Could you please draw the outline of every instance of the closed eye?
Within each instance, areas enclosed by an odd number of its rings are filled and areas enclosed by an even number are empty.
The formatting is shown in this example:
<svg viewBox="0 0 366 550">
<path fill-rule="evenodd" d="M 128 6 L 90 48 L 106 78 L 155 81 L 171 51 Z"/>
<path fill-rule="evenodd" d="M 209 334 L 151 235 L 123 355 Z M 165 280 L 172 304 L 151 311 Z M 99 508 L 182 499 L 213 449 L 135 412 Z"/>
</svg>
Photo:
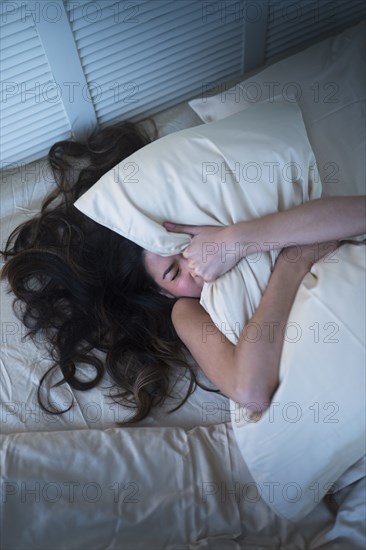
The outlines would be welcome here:
<svg viewBox="0 0 366 550">
<path fill-rule="evenodd" d="M 170 264 L 168 268 L 167 268 L 163 274 L 162 279 L 165 279 L 168 273 L 170 273 L 170 272 L 174 267 L 175 266 L 175 262 L 174 262 Z"/>
</svg>

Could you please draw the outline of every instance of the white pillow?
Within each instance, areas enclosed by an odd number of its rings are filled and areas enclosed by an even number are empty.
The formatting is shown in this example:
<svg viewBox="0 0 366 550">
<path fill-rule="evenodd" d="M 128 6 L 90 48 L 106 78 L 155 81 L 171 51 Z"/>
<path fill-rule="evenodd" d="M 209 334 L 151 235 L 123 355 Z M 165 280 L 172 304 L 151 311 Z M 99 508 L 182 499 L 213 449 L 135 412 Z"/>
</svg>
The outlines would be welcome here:
<svg viewBox="0 0 366 550">
<path fill-rule="evenodd" d="M 366 21 L 364 20 L 355 26 L 348 28 L 338 35 L 330 37 L 298 53 L 273 64 L 228 89 L 222 84 L 220 93 L 209 97 L 205 95 L 188 102 L 192 109 L 206 123 L 222 119 L 267 101 L 275 102 L 279 99 L 288 103 L 297 102 L 301 109 L 307 133 L 317 161 L 323 188 L 323 196 L 364 194 L 366 177 L 365 157 L 364 153 L 366 146 L 365 132 L 366 64 L 365 47 Z"/>
<path fill-rule="evenodd" d="M 244 79 L 229 89 L 222 85 L 220 92 L 213 96 L 203 95 L 188 102 L 197 115 L 206 123 L 218 120 L 239 112 L 244 109 L 262 102 L 282 100 L 290 103 L 297 102 L 302 110 L 306 125 L 328 113 L 332 113 L 345 103 L 349 103 L 365 97 L 365 41 L 366 21 L 364 20 L 355 26 L 348 28 L 338 35 L 330 37 L 304 50 L 277 62 Z"/>
<path fill-rule="evenodd" d="M 99 223 L 132 240 L 147 250 L 167 256 L 181 252 L 190 242 L 189 236 L 167 232 L 161 224 L 167 219 L 177 223 L 222 225 L 259 217 L 271 212 L 286 209 L 320 195 L 321 185 L 314 155 L 308 140 L 299 107 L 296 103 L 290 104 L 281 101 L 275 105 L 267 103 L 248 111 L 208 125 L 201 125 L 168 135 L 144 147 L 126 159 L 105 175 L 75 203 L 76 207 Z"/>
</svg>

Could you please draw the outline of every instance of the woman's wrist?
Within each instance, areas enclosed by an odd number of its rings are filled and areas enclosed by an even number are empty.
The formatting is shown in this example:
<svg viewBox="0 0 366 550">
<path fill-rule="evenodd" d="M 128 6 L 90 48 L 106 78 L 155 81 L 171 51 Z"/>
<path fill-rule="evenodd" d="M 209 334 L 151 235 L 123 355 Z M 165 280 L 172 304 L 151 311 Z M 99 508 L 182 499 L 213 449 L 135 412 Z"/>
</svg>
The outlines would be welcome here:
<svg viewBox="0 0 366 550">
<path fill-rule="evenodd" d="M 324 256 L 328 256 L 328 261 L 332 262 L 336 261 L 335 256 L 340 243 L 337 241 L 328 241 L 330 242 L 316 243 L 298 246 L 297 245 L 288 247 L 283 249 L 280 254 L 279 257 L 280 262 L 286 264 L 287 268 L 292 270 L 296 270 L 303 273 L 309 272 L 314 264 L 321 261 L 327 261 Z"/>
<path fill-rule="evenodd" d="M 257 254 L 259 250 L 265 252 L 275 249 L 281 248 L 280 242 L 274 240 L 269 227 L 269 222 L 270 216 L 266 216 L 266 217 L 237 223 L 227 227 L 228 233 L 228 239 L 240 249 L 240 259 L 246 256 L 254 253 Z"/>
<path fill-rule="evenodd" d="M 284 273 L 288 273 L 294 275 L 298 275 L 298 277 L 302 277 L 311 270 L 311 268 L 314 262 L 311 261 L 305 256 L 301 253 L 301 248 L 297 249 L 294 247 L 283 248 L 276 261 L 276 265 L 277 269 L 281 269 Z"/>
<path fill-rule="evenodd" d="M 253 249 L 254 245 L 258 250 L 258 246 L 253 230 L 253 225 L 252 221 L 247 221 L 243 222 L 240 222 L 227 226 L 223 229 L 226 245 L 226 251 L 234 251 L 238 258 L 238 261 L 249 254 L 253 253 Z"/>
</svg>

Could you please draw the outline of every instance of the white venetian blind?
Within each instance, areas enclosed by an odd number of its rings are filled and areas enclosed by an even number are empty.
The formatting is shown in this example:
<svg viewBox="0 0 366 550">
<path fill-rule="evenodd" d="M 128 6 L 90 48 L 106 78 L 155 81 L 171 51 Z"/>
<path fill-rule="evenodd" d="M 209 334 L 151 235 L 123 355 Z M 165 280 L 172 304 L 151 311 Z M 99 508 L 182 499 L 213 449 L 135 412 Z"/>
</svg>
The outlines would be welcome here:
<svg viewBox="0 0 366 550">
<path fill-rule="evenodd" d="M 203 2 L 195 0 L 152 0 L 117 3 L 112 0 L 106 0 L 93 8 L 90 4 L 88 12 L 80 3 L 67 0 L 66 4 L 72 30 L 85 74 L 91 93 L 98 121 L 102 125 L 121 117 L 142 118 L 200 93 L 206 84 L 237 76 L 242 73 L 243 39 L 243 21 L 240 17 L 240 6 L 244 2 L 227 2 L 227 8 L 224 12 L 217 3 Z"/>
<path fill-rule="evenodd" d="M 299 47 L 303 48 L 331 34 L 339 32 L 366 16 L 366 0 L 303 0 L 295 2 L 291 0 L 268 0 L 266 43 L 265 48 L 265 61 L 268 61 L 291 49 Z"/>
<path fill-rule="evenodd" d="M 72 137 L 82 139 L 96 124 L 103 125 L 122 119 L 141 119 L 201 93 L 206 86 L 211 87 L 221 81 L 239 76 L 244 70 L 244 21 L 241 15 L 245 0 L 227 0 L 223 3 L 203 0 L 97 0 L 23 0 L 5 1 L 0 3 L 3 67 L 1 97 L 1 169 L 13 162 L 27 162 L 45 155 L 54 141 Z"/>
<path fill-rule="evenodd" d="M 244 73 L 301 44 L 305 46 L 360 19 L 365 12 L 365 0 L 303 0 L 296 2 L 288 0 L 6 0 L 0 1 L 1 47 L 1 78 L 0 101 L 1 129 L 0 140 L 1 168 L 9 167 L 12 163 L 33 161 L 46 155 L 51 145 L 57 141 L 73 137 L 81 140 L 98 124 L 102 126 L 121 120 L 139 120 L 211 90 L 220 82 L 236 80 Z"/>
<path fill-rule="evenodd" d="M 0 29 L 1 35 L 1 51 L 0 55 L 1 71 L 1 102 L 0 106 L 1 128 L 0 138 L 1 168 L 20 161 L 30 161 L 45 155 L 53 141 L 69 137 L 71 129 L 69 121 L 64 110 L 62 100 L 58 97 L 52 84 L 54 78 L 32 16 L 19 6 L 9 3 L 5 12 L 6 2 L 1 5 Z"/>
</svg>

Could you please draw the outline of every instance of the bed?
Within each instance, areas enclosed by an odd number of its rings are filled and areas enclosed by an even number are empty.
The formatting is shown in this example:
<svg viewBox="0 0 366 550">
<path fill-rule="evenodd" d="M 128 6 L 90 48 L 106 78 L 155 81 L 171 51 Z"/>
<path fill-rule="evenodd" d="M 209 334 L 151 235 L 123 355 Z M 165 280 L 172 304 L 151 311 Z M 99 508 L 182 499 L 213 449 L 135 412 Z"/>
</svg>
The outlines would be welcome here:
<svg viewBox="0 0 366 550">
<path fill-rule="evenodd" d="M 243 452 L 234 419 L 231 402 L 222 395 L 197 389 L 181 409 L 169 414 L 177 402 L 170 400 L 133 428 L 118 428 L 115 423 L 129 417 L 129 412 L 107 398 L 107 376 L 100 387 L 87 392 L 76 392 L 62 385 L 51 397 L 61 408 L 75 401 L 69 412 L 59 416 L 48 415 L 37 404 L 37 390 L 40 378 L 51 364 L 41 339 L 33 343 L 24 339 L 24 329 L 12 310 L 12 296 L 7 293 L 7 284 L 2 282 L 1 306 L 2 314 L 1 402 L 2 410 L 2 545 L 4 549 L 92 548 L 157 549 L 258 549 L 265 548 L 360 549 L 365 547 L 365 440 L 361 441 L 362 455 L 330 484 L 316 478 L 311 488 L 312 504 L 293 517 L 286 509 L 306 498 L 293 493 L 298 478 L 288 474 L 288 492 L 280 494 L 285 507 L 282 514 L 277 511 L 275 490 L 278 478 L 270 478 L 261 485 L 249 465 L 253 458 Z M 365 21 L 245 78 L 232 86 L 235 93 L 197 98 L 155 117 L 160 136 L 230 116 L 268 99 L 269 82 L 276 82 L 282 95 L 303 91 L 297 101 L 302 113 L 307 134 L 318 164 L 323 196 L 365 193 Z M 12 229 L 36 212 L 45 194 L 54 184 L 45 160 L 2 173 L 1 239 L 3 243 Z M 179 376 L 175 389 L 178 398 L 187 389 L 187 380 Z M 360 411 L 364 410 L 364 390 L 359 386 L 361 394 Z M 261 97 L 252 94 L 260 89 Z M 334 464 L 341 458 L 333 457 Z"/>
</svg>

